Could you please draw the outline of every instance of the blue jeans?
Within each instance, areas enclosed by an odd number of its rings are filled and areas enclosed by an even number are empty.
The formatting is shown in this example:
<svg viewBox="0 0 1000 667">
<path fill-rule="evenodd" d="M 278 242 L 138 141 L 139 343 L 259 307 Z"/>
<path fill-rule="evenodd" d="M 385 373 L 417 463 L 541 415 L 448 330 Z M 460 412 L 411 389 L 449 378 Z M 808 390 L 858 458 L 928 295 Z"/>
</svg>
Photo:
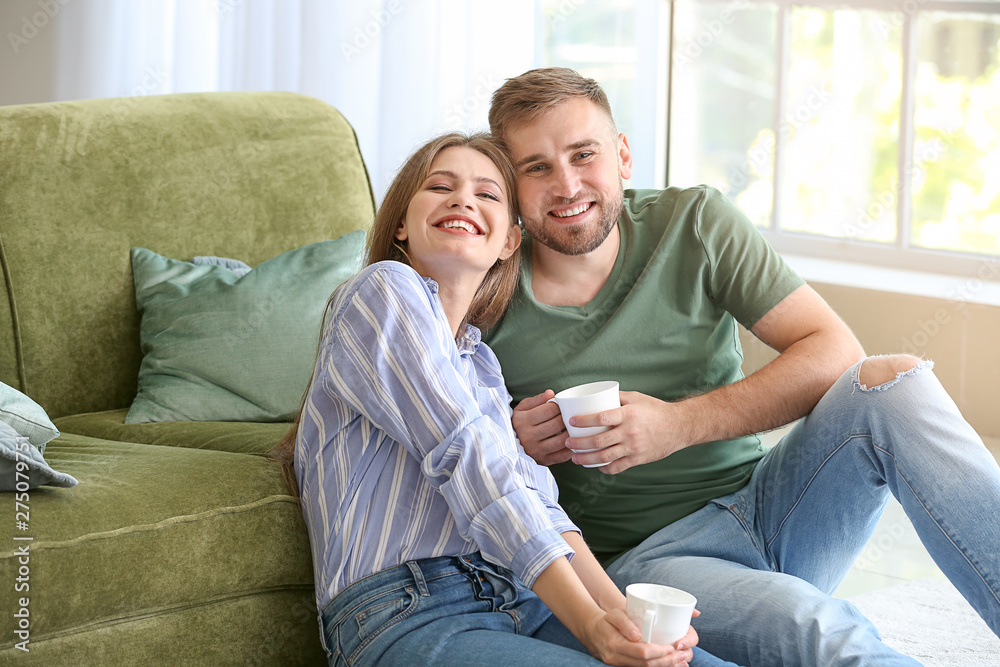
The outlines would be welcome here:
<svg viewBox="0 0 1000 667">
<path fill-rule="evenodd" d="M 1000 468 L 934 375 L 928 361 L 890 382 L 866 390 L 856 379 L 861 362 L 845 373 L 817 404 L 758 464 L 747 486 L 662 529 L 612 564 L 608 572 L 620 587 L 636 581 L 669 584 L 694 593 L 703 616 L 694 621 L 703 648 L 725 659 L 748 665 L 914 665 L 919 663 L 884 646 L 873 626 L 850 603 L 830 597 L 870 537 L 891 492 L 901 504 L 931 556 L 992 629 L 1000 636 Z M 954 641 L 963 641 L 959 628 Z"/>
<path fill-rule="evenodd" d="M 555 667 L 604 664 L 589 656 L 586 649 L 529 589 L 508 570 L 485 561 L 479 554 L 416 560 L 366 577 L 340 592 L 320 614 L 321 636 L 331 666 L 368 665 L 404 666 L 447 665 L 464 666 L 497 664 L 543 665 Z M 695 666 L 726 665 L 696 648 Z"/>
</svg>

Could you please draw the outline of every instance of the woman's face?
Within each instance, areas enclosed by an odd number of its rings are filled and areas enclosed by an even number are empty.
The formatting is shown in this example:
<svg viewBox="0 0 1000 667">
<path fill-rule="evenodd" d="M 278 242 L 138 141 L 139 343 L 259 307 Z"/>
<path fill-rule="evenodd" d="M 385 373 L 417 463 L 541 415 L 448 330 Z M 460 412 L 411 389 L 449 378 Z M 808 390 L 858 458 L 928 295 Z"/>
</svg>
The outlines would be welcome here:
<svg viewBox="0 0 1000 667">
<path fill-rule="evenodd" d="M 428 174 L 410 201 L 405 218 L 396 232 L 396 239 L 408 241 L 408 254 L 414 267 L 420 274 L 440 280 L 446 270 L 485 275 L 498 258 L 505 259 L 511 255 L 520 243 L 520 231 L 510 220 L 508 198 L 501 173 L 490 159 L 480 152 L 464 146 L 454 146 L 441 151 L 433 161 Z"/>
</svg>

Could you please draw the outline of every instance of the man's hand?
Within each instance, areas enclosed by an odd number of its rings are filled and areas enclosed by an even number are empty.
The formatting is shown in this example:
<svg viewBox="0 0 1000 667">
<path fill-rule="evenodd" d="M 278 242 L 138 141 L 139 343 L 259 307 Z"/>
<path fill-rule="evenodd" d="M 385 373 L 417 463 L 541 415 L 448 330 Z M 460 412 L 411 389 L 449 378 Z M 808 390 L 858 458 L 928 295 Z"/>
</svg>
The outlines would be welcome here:
<svg viewBox="0 0 1000 667">
<path fill-rule="evenodd" d="M 556 394 L 551 390 L 547 390 L 541 394 L 523 400 L 513 409 L 512 420 L 513 428 L 526 453 L 538 463 L 546 466 L 568 461 L 574 454 L 565 447 L 567 436 L 558 406 L 554 403 L 546 403 Z"/>
<path fill-rule="evenodd" d="M 778 357 L 751 375 L 736 382 L 675 402 L 665 402 L 635 392 L 621 392 L 622 408 L 573 419 L 574 426 L 612 426 L 610 431 L 588 438 L 570 438 L 565 445 L 571 449 L 608 448 L 589 454 L 574 454 L 571 459 L 578 464 L 611 463 L 598 469 L 614 475 L 633 466 L 661 459 L 688 446 L 764 432 L 791 422 L 807 414 L 844 371 L 864 356 L 864 351 L 850 330 L 811 287 L 803 284 L 752 325 L 751 333 L 779 353 Z"/>
<path fill-rule="evenodd" d="M 576 450 L 597 449 L 601 450 L 584 454 L 572 454 L 571 459 L 578 464 L 597 464 L 611 462 L 598 470 L 610 474 L 616 474 L 634 466 L 659 460 L 694 443 L 691 434 L 691 416 L 686 402 L 669 403 L 638 392 L 622 391 L 620 395 L 622 407 L 590 415 L 582 415 L 572 418 L 571 425 L 581 427 L 612 426 L 610 430 L 597 435 L 581 438 L 569 438 L 565 443 L 566 447 Z"/>
</svg>

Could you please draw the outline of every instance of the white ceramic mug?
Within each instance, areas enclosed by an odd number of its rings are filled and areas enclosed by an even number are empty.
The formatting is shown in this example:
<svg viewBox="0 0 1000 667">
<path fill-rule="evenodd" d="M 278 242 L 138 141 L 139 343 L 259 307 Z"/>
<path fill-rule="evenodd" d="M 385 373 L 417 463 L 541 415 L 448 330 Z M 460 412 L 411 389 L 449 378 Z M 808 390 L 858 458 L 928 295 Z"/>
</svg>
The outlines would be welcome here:
<svg viewBox="0 0 1000 667">
<path fill-rule="evenodd" d="M 555 402 L 559 408 L 565 427 L 570 437 L 587 437 L 607 431 L 611 428 L 606 426 L 594 427 L 577 427 L 569 425 L 569 421 L 573 416 L 593 414 L 620 407 L 619 385 L 618 381 L 601 381 L 580 385 L 563 390 L 547 402 Z M 571 450 L 577 453 L 586 453 L 598 450 L 590 449 L 588 450 Z M 608 464 L 589 464 L 584 467 L 599 467 Z"/>
<path fill-rule="evenodd" d="M 643 641 L 660 645 L 671 645 L 685 636 L 688 630 L 696 603 L 696 598 L 691 594 L 676 588 L 656 584 L 639 583 L 627 585 L 626 590 L 627 605 L 626 612 L 629 617 L 640 629 Z"/>
</svg>

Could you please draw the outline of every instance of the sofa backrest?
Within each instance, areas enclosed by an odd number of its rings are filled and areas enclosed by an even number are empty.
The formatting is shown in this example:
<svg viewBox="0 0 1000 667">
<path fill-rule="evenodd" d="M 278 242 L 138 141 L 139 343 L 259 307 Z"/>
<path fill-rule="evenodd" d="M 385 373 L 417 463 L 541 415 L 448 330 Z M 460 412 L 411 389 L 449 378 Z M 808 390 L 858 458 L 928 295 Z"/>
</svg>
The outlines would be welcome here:
<svg viewBox="0 0 1000 667">
<path fill-rule="evenodd" d="M 319 100 L 298 94 L 233 92 L 170 95 L 0 107 L 0 263 L 5 293 L 0 295 L 0 380 L 36 399 L 53 416 L 128 407 L 134 397 L 141 356 L 129 248 L 140 245 L 168 257 L 189 260 L 198 254 L 238 258 L 253 266 L 283 252 L 371 225 L 375 201 L 352 127 L 336 110 Z"/>
</svg>

